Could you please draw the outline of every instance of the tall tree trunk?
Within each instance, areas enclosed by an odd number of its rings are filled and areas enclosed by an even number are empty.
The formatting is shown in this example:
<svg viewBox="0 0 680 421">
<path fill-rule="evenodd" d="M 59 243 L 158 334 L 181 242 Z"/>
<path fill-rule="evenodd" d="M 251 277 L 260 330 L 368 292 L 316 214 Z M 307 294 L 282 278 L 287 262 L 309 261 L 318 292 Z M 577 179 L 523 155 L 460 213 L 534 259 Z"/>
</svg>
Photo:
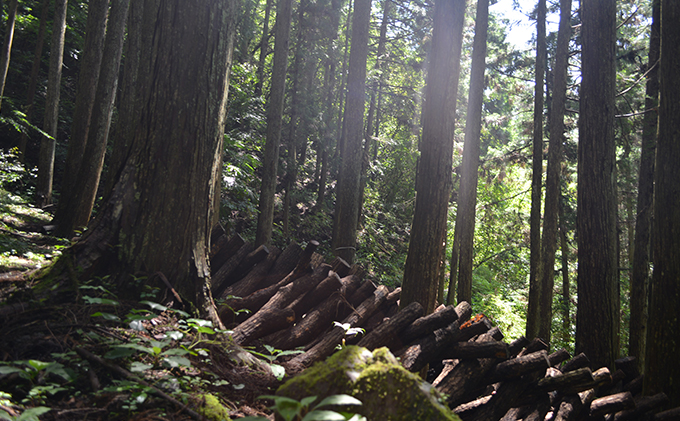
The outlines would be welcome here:
<svg viewBox="0 0 680 421">
<path fill-rule="evenodd" d="M 558 221 L 560 196 L 561 146 L 564 139 L 564 116 L 566 108 L 567 71 L 568 67 L 569 45 L 571 37 L 571 0 L 560 0 L 560 20 L 558 32 L 557 47 L 555 53 L 553 91 L 549 124 L 550 124 L 545 204 L 541 248 L 541 260 L 539 278 L 540 289 L 539 320 L 538 336 L 550 344 L 553 314 L 552 310 L 554 279 L 555 257 L 557 246 Z"/>
<path fill-rule="evenodd" d="M 262 181 L 259 203 L 259 212 L 256 236 L 256 245 L 270 245 L 272 236 L 274 211 L 274 202 L 278 170 L 279 149 L 284 103 L 290 32 L 290 26 L 292 14 L 292 0 L 279 0 L 277 11 L 274 54 L 270 94 L 270 98 L 267 108 L 267 131 L 264 158 Z"/>
<path fill-rule="evenodd" d="M 402 309 L 413 302 L 419 302 L 427 313 L 432 313 L 436 305 L 440 267 L 442 258 L 452 177 L 453 140 L 462 43 L 462 33 L 466 0 L 437 0 L 435 4 L 435 15 L 431 55 L 422 114 L 423 128 L 420 150 L 421 154 L 416 181 L 416 204 L 404 274 L 400 304 Z"/>
<path fill-rule="evenodd" d="M 593 369 L 603 366 L 612 367 L 618 353 L 619 300 L 618 287 L 615 181 L 614 104 L 615 90 L 616 0 L 581 0 L 582 36 L 582 76 L 579 121 L 577 219 L 578 245 L 578 296 L 576 342 L 576 351 L 585 353 L 591 361 Z"/>
<path fill-rule="evenodd" d="M 658 113 L 657 109 L 659 88 L 658 71 L 658 65 L 660 49 L 660 0 L 653 0 L 653 7 L 648 64 L 650 68 L 646 85 L 645 115 L 643 120 L 642 143 L 640 163 L 634 245 L 631 281 L 630 306 L 629 354 L 637 357 L 639 369 L 643 369 L 645 365 L 645 344 L 647 333 L 647 328 L 649 289 L 650 238 L 654 188 L 654 165 L 656 146 Z"/>
<path fill-rule="evenodd" d="M 257 79 L 254 92 L 256 96 L 260 96 L 262 93 L 262 88 L 264 81 L 264 74 L 266 58 L 269 52 L 269 24 L 270 16 L 273 0 L 266 0 L 265 13 L 263 23 L 263 29 L 259 47 L 260 51 L 257 69 Z"/>
<path fill-rule="evenodd" d="M 101 65 L 101 70 L 94 103 L 90 128 L 81 163 L 78 169 L 77 184 L 65 186 L 71 190 L 70 199 L 64 206 L 65 212 L 59 220 L 60 225 L 59 230 L 63 235 L 70 236 L 73 231 L 87 225 L 93 208 L 102 170 L 117 87 L 122 50 L 130 0 L 112 0 L 109 22 Z"/>
<path fill-rule="evenodd" d="M 50 0 L 43 0 L 41 8 L 39 29 L 38 31 L 34 56 L 29 79 L 29 84 L 27 90 L 26 102 L 24 108 L 26 115 L 26 120 L 31 122 L 33 118 L 34 109 L 33 105 L 38 82 L 38 78 L 42 61 L 42 54 L 46 29 L 47 17 L 48 15 Z M 28 139 L 27 133 L 22 133 L 19 144 L 19 153 L 22 163 L 25 159 L 25 155 Z"/>
<path fill-rule="evenodd" d="M 12 46 L 18 4 L 18 0 L 11 0 L 8 7 L 8 15 L 6 23 L 5 38 L 2 51 L 0 54 L 0 106 L 1 106 L 9 65 Z"/>
<path fill-rule="evenodd" d="M 348 89 L 343 122 L 343 139 L 338 177 L 333 232 L 333 249 L 335 254 L 352 264 L 356 249 L 356 232 L 358 223 L 359 209 L 362 144 L 364 128 L 366 68 L 368 52 L 369 27 L 371 12 L 371 0 L 355 0 L 352 27 L 351 47 L 349 59 L 349 72 L 347 81 Z"/>
<path fill-rule="evenodd" d="M 487 36 L 488 28 L 488 0 L 478 0 L 471 68 L 470 91 L 468 103 L 468 109 L 465 132 L 465 138 L 460 186 L 459 203 L 456 224 L 461 224 L 460 234 L 458 288 L 457 300 L 471 302 L 472 296 L 472 278 L 474 243 L 475 217 L 480 150 L 481 118 L 484 90 L 484 82 Z"/>
<path fill-rule="evenodd" d="M 562 339 L 565 343 L 570 341 L 571 337 L 570 301 L 571 296 L 570 291 L 569 268 L 568 264 L 569 254 L 569 248 L 567 238 L 566 227 L 564 213 L 564 207 L 561 196 L 559 206 L 559 221 L 561 257 L 562 287 L 561 307 L 562 313 Z"/>
<path fill-rule="evenodd" d="M 660 96 L 658 114 L 659 119 L 655 173 L 654 216 L 652 241 L 654 269 L 652 274 L 644 387 L 644 394 L 663 392 L 669 397 L 669 408 L 680 406 L 680 362 L 677 358 L 677 352 L 680 347 L 680 317 L 680 246 L 680 195 L 678 191 L 680 173 L 680 84 L 677 74 L 680 65 L 680 3 L 673 0 L 661 0 L 661 45 L 659 69 L 659 88 Z"/>
<path fill-rule="evenodd" d="M 215 178 L 219 176 L 218 157 L 222 148 L 230 63 L 237 3 L 218 0 L 145 0 L 145 15 L 141 51 L 147 52 L 141 58 L 139 79 L 140 99 L 135 106 L 139 119 L 132 135 L 130 152 L 118 176 L 110 196 L 82 239 L 66 252 L 58 262 L 80 268 L 82 280 L 100 274 L 113 274 L 124 286 L 136 273 L 161 274 L 171 281 L 181 296 L 191 301 L 217 325 L 221 326 L 210 292 L 210 274 L 208 256 Z"/>
<path fill-rule="evenodd" d="M 56 234 L 63 237 L 70 236 L 75 227 L 68 223 L 64 223 L 73 209 L 71 201 L 76 182 L 85 151 L 97 89 L 106 33 L 107 17 L 109 6 L 109 0 L 92 0 L 88 5 L 88 13 L 85 38 L 82 57 L 71 134 L 68 145 L 60 198 L 55 216 L 55 221 L 58 226 Z"/>
<path fill-rule="evenodd" d="M 54 169 L 60 91 L 67 12 L 67 0 L 56 0 L 52 32 L 50 63 L 43 129 L 50 137 L 43 136 L 41 141 L 40 148 L 36 194 L 36 203 L 40 208 L 51 204 Z"/>
<path fill-rule="evenodd" d="M 532 177 L 531 192 L 530 233 L 530 259 L 529 292 L 527 315 L 526 336 L 531 339 L 540 335 L 542 294 L 541 273 L 541 215 L 540 215 L 542 196 L 543 162 L 543 126 L 546 56 L 547 52 L 546 41 L 546 0 L 539 0 L 537 4 L 537 15 L 536 24 L 537 30 L 535 76 L 535 87 L 533 121 Z"/>
</svg>

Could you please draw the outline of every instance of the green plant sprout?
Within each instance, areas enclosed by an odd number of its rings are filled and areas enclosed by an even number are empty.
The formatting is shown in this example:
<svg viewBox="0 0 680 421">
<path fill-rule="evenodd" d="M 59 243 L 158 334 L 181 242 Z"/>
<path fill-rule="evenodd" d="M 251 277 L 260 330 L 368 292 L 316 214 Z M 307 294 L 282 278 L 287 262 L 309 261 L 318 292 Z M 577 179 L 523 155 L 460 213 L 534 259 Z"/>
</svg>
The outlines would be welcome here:
<svg viewBox="0 0 680 421">
<path fill-rule="evenodd" d="M 266 395 L 258 397 L 258 399 L 270 399 L 274 401 L 274 405 L 270 408 L 286 421 L 366 421 L 366 418 L 358 414 L 352 413 L 346 413 L 320 409 L 327 406 L 340 405 L 362 405 L 361 401 L 351 396 L 343 394 L 338 394 L 327 397 L 317 404 L 310 408 L 310 405 L 317 400 L 316 396 L 306 397 L 299 401 L 287 397 L 271 395 Z M 247 417 L 240 419 L 243 421 L 267 421 L 266 417 Z"/>
<path fill-rule="evenodd" d="M 278 364 L 273 363 L 278 358 L 287 355 L 292 355 L 297 354 L 305 352 L 301 350 L 284 350 L 277 349 L 269 345 L 264 345 L 265 349 L 269 352 L 269 355 L 252 350 L 247 350 L 252 354 L 262 358 L 266 360 L 266 364 L 270 367 L 274 376 L 279 380 L 282 380 L 285 376 L 285 368 Z"/>
<path fill-rule="evenodd" d="M 342 344 L 338 346 L 343 349 L 346 345 L 346 338 L 349 337 L 360 334 L 365 334 L 365 329 L 358 327 L 351 328 L 351 324 L 347 323 L 334 322 L 334 326 L 342 328 L 346 332 L 342 340 Z"/>
</svg>

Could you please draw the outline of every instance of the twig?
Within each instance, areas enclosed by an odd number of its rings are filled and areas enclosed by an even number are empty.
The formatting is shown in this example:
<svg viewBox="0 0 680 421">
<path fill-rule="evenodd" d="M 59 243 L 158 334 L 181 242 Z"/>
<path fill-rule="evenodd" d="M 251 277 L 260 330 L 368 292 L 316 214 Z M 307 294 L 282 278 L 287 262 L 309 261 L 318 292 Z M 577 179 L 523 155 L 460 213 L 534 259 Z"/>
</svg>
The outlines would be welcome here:
<svg viewBox="0 0 680 421">
<path fill-rule="evenodd" d="M 185 406 L 185 405 L 149 383 L 121 367 L 111 363 L 92 353 L 82 348 L 75 348 L 76 351 L 81 357 L 86 359 L 91 362 L 95 362 L 120 375 L 127 379 L 140 384 L 150 389 L 153 394 L 172 403 L 180 408 L 192 417 L 199 420 L 204 419 L 201 415 Z"/>
</svg>

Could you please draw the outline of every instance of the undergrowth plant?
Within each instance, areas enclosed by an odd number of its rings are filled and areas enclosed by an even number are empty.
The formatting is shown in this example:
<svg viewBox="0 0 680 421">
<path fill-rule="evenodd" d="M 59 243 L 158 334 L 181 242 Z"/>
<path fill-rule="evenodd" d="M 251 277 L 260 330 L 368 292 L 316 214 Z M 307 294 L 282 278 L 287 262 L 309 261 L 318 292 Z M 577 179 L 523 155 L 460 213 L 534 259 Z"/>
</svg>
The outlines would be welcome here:
<svg viewBox="0 0 680 421">
<path fill-rule="evenodd" d="M 332 406 L 337 406 L 362 405 L 361 401 L 351 396 L 342 394 L 328 396 L 314 406 L 310 406 L 317 400 L 317 396 L 306 397 L 299 401 L 291 398 L 273 395 L 267 395 L 261 396 L 257 399 L 270 399 L 274 401 L 274 405 L 269 408 L 272 410 L 286 421 L 366 421 L 366 418 L 358 414 L 331 410 L 321 408 Z M 266 417 L 244 417 L 242 421 L 267 421 Z"/>
</svg>

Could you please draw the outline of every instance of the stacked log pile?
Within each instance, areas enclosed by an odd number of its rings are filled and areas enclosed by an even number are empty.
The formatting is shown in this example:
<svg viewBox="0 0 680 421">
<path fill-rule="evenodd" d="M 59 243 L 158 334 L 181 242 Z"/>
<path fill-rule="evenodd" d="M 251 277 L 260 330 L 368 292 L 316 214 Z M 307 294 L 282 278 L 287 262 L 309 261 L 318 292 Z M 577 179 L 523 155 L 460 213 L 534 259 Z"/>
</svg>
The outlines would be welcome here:
<svg viewBox="0 0 680 421">
<path fill-rule="evenodd" d="M 428 380 L 441 392 L 449 406 L 464 420 L 631 420 L 648 419 L 663 420 L 680 419 L 680 408 L 659 412 L 668 401 L 665 395 L 641 396 L 642 378 L 637 371 L 635 359 L 630 357 L 617 360 L 614 373 L 605 367 L 594 370 L 583 353 L 572 358 L 564 349 L 548 354 L 548 345 L 539 339 L 529 341 L 523 337 L 506 344 L 501 331 L 482 315 L 473 316 L 471 306 L 464 301 L 457 306 L 440 306 L 433 314 L 425 315 L 422 306 L 416 302 L 399 310 L 400 287 L 392 290 L 364 279 L 365 271 L 338 259 L 328 264 L 315 251 L 319 244 L 311 240 L 304 248 L 292 243 L 285 250 L 256 248 L 238 236 L 229 238 L 220 232 L 214 234 L 212 251 L 213 295 L 225 302 L 219 314 L 232 331 L 233 340 L 242 345 L 268 344 L 283 350 L 301 348 L 305 350 L 285 363 L 290 373 L 298 372 L 329 356 L 340 343 L 356 344 L 371 349 L 386 346 L 399 358 L 405 368 L 413 372 L 428 372 Z M 347 337 L 347 327 L 363 328 L 363 334 Z"/>
</svg>

